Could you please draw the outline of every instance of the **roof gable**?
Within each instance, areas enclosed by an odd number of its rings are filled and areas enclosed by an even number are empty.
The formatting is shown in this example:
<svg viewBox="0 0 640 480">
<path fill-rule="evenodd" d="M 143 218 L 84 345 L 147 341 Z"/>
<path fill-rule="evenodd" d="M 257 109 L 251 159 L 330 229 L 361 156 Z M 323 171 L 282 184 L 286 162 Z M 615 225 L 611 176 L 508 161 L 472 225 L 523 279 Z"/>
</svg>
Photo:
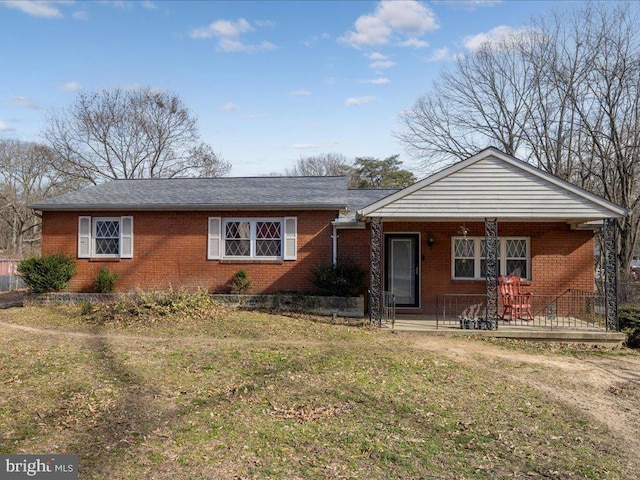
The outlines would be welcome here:
<svg viewBox="0 0 640 480">
<path fill-rule="evenodd" d="M 463 161 L 457 163 L 419 182 L 368 206 L 358 212 L 363 217 L 446 219 L 464 219 L 494 217 L 504 219 L 561 220 L 571 222 L 626 216 L 626 210 L 597 196 L 491 147 Z"/>
</svg>

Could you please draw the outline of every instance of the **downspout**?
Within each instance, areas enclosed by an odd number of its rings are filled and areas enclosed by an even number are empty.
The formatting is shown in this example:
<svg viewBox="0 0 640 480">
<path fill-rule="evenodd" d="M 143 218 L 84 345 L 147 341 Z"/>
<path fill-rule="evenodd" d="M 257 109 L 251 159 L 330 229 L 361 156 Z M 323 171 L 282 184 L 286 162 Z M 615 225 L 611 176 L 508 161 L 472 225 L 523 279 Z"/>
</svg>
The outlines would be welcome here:
<svg viewBox="0 0 640 480">
<path fill-rule="evenodd" d="M 333 225 L 332 246 L 332 263 L 334 267 L 337 265 L 337 237 L 338 237 L 336 225 Z"/>
</svg>

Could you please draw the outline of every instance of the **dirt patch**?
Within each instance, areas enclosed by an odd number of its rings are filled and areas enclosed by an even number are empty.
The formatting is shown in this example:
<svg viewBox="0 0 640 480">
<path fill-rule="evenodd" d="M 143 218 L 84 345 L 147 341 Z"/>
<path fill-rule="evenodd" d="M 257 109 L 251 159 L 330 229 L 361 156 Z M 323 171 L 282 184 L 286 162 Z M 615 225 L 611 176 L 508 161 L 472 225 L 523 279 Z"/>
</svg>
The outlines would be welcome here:
<svg viewBox="0 0 640 480">
<path fill-rule="evenodd" d="M 447 357 L 457 362 L 465 362 L 493 370 L 495 374 L 512 378 L 514 382 L 522 383 L 579 410 L 587 417 L 606 425 L 615 439 L 621 455 L 630 467 L 640 468 L 640 461 L 636 453 L 640 450 L 640 378 L 640 355 L 634 353 L 600 356 L 589 354 L 580 355 L 540 354 L 528 353 L 522 349 L 512 350 L 476 340 L 451 338 L 443 343 L 442 338 L 421 336 L 411 342 L 417 347 Z"/>
</svg>

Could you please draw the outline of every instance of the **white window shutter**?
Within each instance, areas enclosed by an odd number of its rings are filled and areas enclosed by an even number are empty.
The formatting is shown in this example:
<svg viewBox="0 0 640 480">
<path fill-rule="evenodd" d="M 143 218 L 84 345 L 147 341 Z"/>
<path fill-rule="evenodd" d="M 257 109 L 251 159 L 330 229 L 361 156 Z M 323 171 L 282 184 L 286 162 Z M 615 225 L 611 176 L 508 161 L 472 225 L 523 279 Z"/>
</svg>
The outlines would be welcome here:
<svg viewBox="0 0 640 480">
<path fill-rule="evenodd" d="M 208 259 L 221 259 L 221 217 L 209 217 L 208 222 Z"/>
<path fill-rule="evenodd" d="M 78 226 L 78 258 L 90 258 L 91 254 L 91 216 L 80 216 Z"/>
<path fill-rule="evenodd" d="M 121 217 L 120 240 L 120 258 L 133 258 L 133 216 L 125 216 Z"/>
<path fill-rule="evenodd" d="M 297 217 L 284 217 L 284 251 L 283 260 L 297 260 Z"/>
</svg>

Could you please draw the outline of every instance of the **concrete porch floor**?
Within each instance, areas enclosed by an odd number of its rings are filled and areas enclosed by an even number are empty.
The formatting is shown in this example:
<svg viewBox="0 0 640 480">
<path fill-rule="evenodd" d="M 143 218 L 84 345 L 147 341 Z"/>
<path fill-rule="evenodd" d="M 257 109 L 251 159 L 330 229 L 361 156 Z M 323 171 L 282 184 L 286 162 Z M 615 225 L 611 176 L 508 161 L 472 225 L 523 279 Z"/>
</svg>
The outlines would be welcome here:
<svg viewBox="0 0 640 480">
<path fill-rule="evenodd" d="M 561 326 L 545 325 L 535 321 L 528 324 L 511 323 L 499 321 L 498 328 L 493 330 L 465 329 L 460 328 L 460 323 L 449 321 L 445 323 L 437 322 L 435 318 L 431 317 L 408 315 L 397 315 L 393 329 L 394 332 L 409 332 L 428 335 L 475 336 L 482 336 L 486 337 L 572 343 L 586 343 L 601 344 L 611 346 L 618 345 L 626 340 L 626 334 L 619 332 L 608 332 L 603 328 L 596 327 L 578 322 L 569 326 Z M 382 325 L 386 329 L 391 330 L 391 325 Z"/>
</svg>

